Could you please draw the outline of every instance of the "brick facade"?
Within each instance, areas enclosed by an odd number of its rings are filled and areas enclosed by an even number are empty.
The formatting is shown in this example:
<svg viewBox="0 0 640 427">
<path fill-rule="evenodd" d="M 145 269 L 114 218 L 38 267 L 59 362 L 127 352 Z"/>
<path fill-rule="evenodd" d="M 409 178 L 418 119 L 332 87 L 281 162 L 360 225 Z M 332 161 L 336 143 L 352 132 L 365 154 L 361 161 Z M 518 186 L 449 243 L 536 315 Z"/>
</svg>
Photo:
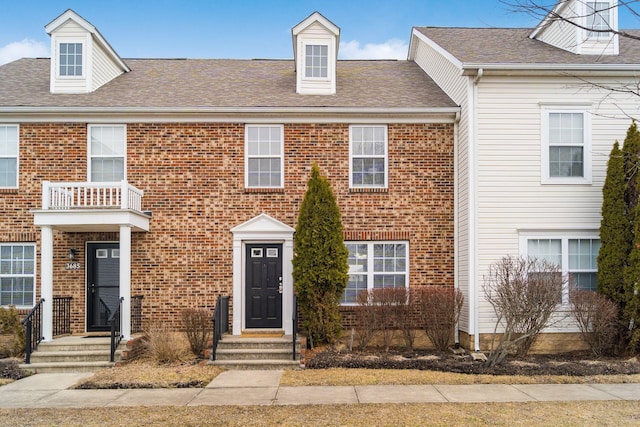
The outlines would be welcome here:
<svg viewBox="0 0 640 427">
<path fill-rule="evenodd" d="M 410 286 L 454 285 L 454 124 L 388 124 L 389 175 L 387 191 L 358 191 L 349 189 L 349 124 L 289 124 L 284 121 L 284 189 L 264 191 L 248 190 L 244 188 L 244 124 L 240 123 L 136 123 L 127 125 L 127 181 L 144 192 L 143 209 L 153 212 L 148 233 L 134 233 L 132 239 L 132 295 L 144 295 L 144 321 L 160 320 L 173 327 L 179 327 L 181 309 L 189 307 L 212 309 L 217 295 L 232 295 L 232 239 L 231 228 L 263 213 L 294 227 L 313 161 L 330 181 L 341 209 L 346 240 L 408 240 L 410 244 Z M 19 190 L 0 190 L 0 242 L 36 242 L 39 255 L 40 230 L 33 226 L 33 209 L 40 209 L 42 181 L 87 181 L 87 123 L 21 123 L 20 127 Z M 72 296 L 72 329 L 75 333 L 84 332 L 85 278 L 85 243 L 92 241 L 119 241 L 118 233 L 64 233 L 57 230 L 54 235 L 54 296 Z M 67 271 L 64 267 L 69 247 L 78 249 L 81 271 Z M 38 258 L 37 294 L 40 283 Z"/>
</svg>

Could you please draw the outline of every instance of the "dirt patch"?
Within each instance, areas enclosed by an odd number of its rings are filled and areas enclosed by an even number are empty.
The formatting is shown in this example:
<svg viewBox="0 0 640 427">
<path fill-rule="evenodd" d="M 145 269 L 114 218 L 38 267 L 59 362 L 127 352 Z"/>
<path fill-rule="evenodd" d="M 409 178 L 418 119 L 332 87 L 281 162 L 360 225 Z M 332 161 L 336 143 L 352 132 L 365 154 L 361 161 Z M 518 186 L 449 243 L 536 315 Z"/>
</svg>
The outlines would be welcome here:
<svg viewBox="0 0 640 427">
<path fill-rule="evenodd" d="M 546 355 L 532 355 L 524 359 L 507 358 L 500 366 L 490 367 L 479 361 L 474 361 L 468 353 L 458 355 L 446 352 L 422 351 L 407 352 L 393 351 L 386 353 L 350 353 L 340 352 L 333 349 L 311 352 L 305 366 L 310 369 L 343 368 L 387 369 L 404 369 L 427 370 L 468 374 L 511 375 L 564 375 L 575 376 L 620 375 L 640 374 L 640 361 L 636 358 L 608 358 L 594 359 L 586 352 Z"/>
</svg>

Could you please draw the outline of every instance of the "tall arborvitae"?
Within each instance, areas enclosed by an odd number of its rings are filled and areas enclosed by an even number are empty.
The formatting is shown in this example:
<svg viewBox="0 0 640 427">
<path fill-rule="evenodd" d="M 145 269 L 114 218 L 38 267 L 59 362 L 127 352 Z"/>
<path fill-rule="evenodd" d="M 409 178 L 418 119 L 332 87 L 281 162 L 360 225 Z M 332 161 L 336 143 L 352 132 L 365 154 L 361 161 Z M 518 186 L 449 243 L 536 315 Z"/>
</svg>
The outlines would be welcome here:
<svg viewBox="0 0 640 427">
<path fill-rule="evenodd" d="M 625 200 L 630 221 L 633 225 L 634 222 L 635 208 L 638 203 L 639 192 L 637 176 L 640 168 L 640 133 L 634 120 L 628 130 L 625 139 L 622 149 L 623 150 L 625 178 L 627 183 L 627 187 L 625 191 Z"/>
<path fill-rule="evenodd" d="M 340 318 L 339 305 L 348 280 L 348 252 L 343 241 L 341 215 L 334 195 L 327 179 L 321 176 L 318 166 L 314 164 L 299 214 L 294 241 L 293 276 L 303 322 L 312 346 L 324 343 L 332 343 L 339 338 L 342 330 Z"/>
<path fill-rule="evenodd" d="M 626 184 L 624 166 L 624 160 L 617 140 L 610 154 L 607 166 L 607 173 L 603 188 L 602 221 L 601 219 L 600 234 L 601 245 L 598 255 L 598 292 L 608 297 L 622 308 L 625 300 L 624 279 L 624 274 L 631 246 L 631 240 L 632 232 L 627 214 L 627 206 L 625 202 L 625 190 Z"/>
<path fill-rule="evenodd" d="M 640 221 L 636 221 L 634 225 L 634 237 L 628 263 L 629 263 L 625 272 L 625 278 L 623 300 L 621 305 L 622 322 L 624 327 L 628 328 L 629 348 L 633 351 L 640 349 L 640 251 Z M 640 218 L 640 205 L 636 205 L 635 218 Z"/>
</svg>

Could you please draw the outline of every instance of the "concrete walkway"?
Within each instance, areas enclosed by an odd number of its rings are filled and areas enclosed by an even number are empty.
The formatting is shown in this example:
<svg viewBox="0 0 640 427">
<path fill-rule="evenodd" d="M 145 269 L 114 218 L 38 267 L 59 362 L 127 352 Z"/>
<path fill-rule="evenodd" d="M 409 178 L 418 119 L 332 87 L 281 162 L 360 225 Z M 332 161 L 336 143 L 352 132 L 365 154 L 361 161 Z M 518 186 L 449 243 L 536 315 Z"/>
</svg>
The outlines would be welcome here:
<svg viewBox="0 0 640 427">
<path fill-rule="evenodd" d="M 336 404 L 482 402 L 511 402 L 593 400 L 640 400 L 640 384 L 581 384 L 475 385 L 415 385 L 401 386 L 389 385 L 367 386 L 323 386 L 289 387 L 279 386 L 282 371 L 224 371 L 203 389 L 141 389 L 119 390 L 76 390 L 70 389 L 74 384 L 93 374 L 37 374 L 0 387 L 0 408 L 42 408 L 65 407 L 77 408 L 119 406 L 275 405 Z"/>
</svg>

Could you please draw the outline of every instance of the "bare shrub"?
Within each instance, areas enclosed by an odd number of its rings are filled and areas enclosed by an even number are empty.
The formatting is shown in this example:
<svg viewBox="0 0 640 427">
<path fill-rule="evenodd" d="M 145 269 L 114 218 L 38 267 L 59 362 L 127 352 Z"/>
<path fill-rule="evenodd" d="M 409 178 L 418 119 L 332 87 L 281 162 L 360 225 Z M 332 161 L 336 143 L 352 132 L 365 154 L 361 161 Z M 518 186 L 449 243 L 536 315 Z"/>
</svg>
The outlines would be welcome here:
<svg viewBox="0 0 640 427">
<path fill-rule="evenodd" d="M 414 290 L 416 303 L 421 321 L 422 326 L 435 348 L 442 351 L 447 349 L 451 345 L 455 332 L 455 328 L 458 323 L 464 299 L 462 292 L 460 290 L 449 287 L 435 286 L 425 286 Z"/>
<path fill-rule="evenodd" d="M 603 295 L 587 290 L 572 290 L 570 296 L 572 304 L 572 313 L 577 322 L 583 337 L 588 344 L 594 356 L 599 357 L 611 352 L 615 346 L 619 328 L 618 317 L 618 308 L 616 304 Z"/>
<path fill-rule="evenodd" d="M 408 351 L 413 351 L 415 339 L 419 330 L 419 323 L 416 316 L 417 306 L 417 299 L 413 288 L 399 288 L 395 290 L 398 292 L 398 303 L 395 308 L 396 318 L 396 325 L 401 332 L 405 343 L 405 349 Z"/>
<path fill-rule="evenodd" d="M 20 319 L 18 312 L 14 306 L 10 306 L 7 308 L 0 307 L 0 357 L 14 357 L 24 354 L 25 350 L 25 331 Z"/>
<path fill-rule="evenodd" d="M 204 353 L 211 335 L 212 331 L 211 315 L 207 309 L 186 309 L 182 311 L 182 319 L 184 328 L 192 353 L 197 357 L 204 358 Z"/>
<path fill-rule="evenodd" d="M 371 289 L 371 293 L 374 303 L 378 309 L 378 329 L 380 333 L 383 347 L 385 352 L 388 352 L 397 331 L 398 307 L 405 304 L 406 300 L 406 294 L 404 289 L 388 288 Z"/>
<path fill-rule="evenodd" d="M 561 301 L 564 279 L 558 266 L 543 260 L 528 258 L 507 256 L 491 265 L 488 274 L 484 278 L 484 292 L 487 300 L 493 307 L 497 317 L 492 343 L 492 350 L 487 362 L 491 367 L 501 363 L 508 354 L 514 353 L 519 357 L 526 356 L 541 331 L 553 323 L 552 315 Z M 502 324 L 504 330 L 502 334 L 496 333 Z M 494 347 L 496 335 L 499 335 L 497 346 Z"/>
<path fill-rule="evenodd" d="M 145 332 L 145 348 L 149 356 L 158 363 L 167 364 L 182 361 L 188 358 L 189 350 L 187 341 L 182 333 L 169 330 L 166 326 L 159 322 L 153 322 Z"/>
<path fill-rule="evenodd" d="M 358 293 L 357 298 L 358 305 L 355 310 L 355 316 L 357 327 L 355 331 L 358 341 L 358 348 L 362 351 L 368 346 L 377 333 L 378 329 L 378 308 L 376 304 L 375 305 L 370 291 L 364 290 Z"/>
</svg>

